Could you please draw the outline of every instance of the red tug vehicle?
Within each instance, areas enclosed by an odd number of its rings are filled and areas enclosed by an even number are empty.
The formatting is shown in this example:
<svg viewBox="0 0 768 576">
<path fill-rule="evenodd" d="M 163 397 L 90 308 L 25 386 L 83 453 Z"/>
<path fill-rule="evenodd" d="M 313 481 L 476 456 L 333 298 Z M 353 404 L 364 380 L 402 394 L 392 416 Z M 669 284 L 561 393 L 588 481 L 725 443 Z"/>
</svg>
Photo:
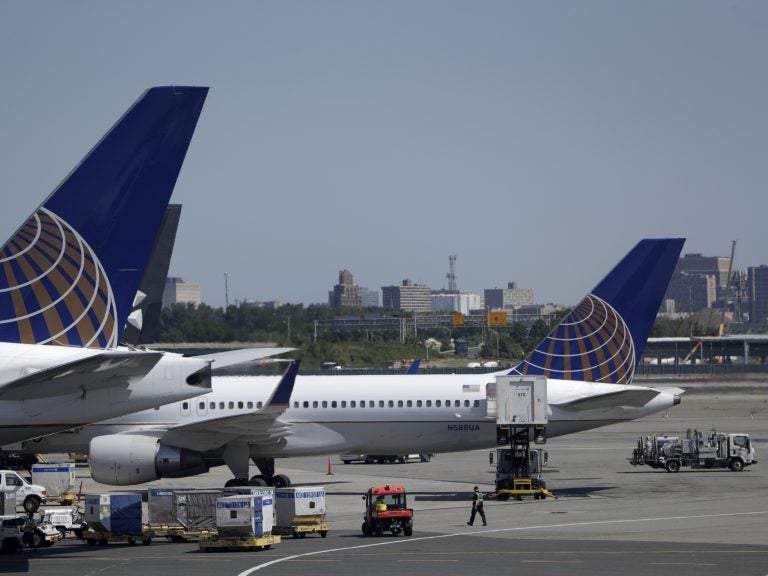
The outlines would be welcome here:
<svg viewBox="0 0 768 576">
<path fill-rule="evenodd" d="M 406 536 L 411 536 L 413 532 L 413 509 L 407 507 L 406 494 L 404 487 L 386 485 L 382 487 L 371 487 L 363 498 L 365 504 L 364 521 L 362 525 L 362 535 L 367 536 L 380 536 L 386 531 L 390 531 L 394 536 L 402 533 Z"/>
</svg>

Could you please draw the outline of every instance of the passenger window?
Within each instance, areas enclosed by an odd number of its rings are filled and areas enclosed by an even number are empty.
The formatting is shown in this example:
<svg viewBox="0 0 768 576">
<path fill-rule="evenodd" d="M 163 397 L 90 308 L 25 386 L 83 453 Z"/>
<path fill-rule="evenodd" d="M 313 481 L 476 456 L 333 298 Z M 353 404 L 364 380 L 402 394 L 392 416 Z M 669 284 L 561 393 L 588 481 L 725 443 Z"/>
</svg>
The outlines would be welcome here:
<svg viewBox="0 0 768 576">
<path fill-rule="evenodd" d="M 393 400 L 389 400 L 388 402 L 388 406 L 391 408 L 394 407 L 394 402 Z"/>
<path fill-rule="evenodd" d="M 337 401 L 332 401 L 331 406 L 333 408 L 337 408 Z"/>
<path fill-rule="evenodd" d="M 416 406 L 418 407 L 422 407 L 422 400 L 417 400 L 417 402 Z"/>
<path fill-rule="evenodd" d="M 441 400 L 436 400 L 435 405 L 437 407 L 441 407 Z"/>
<path fill-rule="evenodd" d="M 469 400 L 465 400 L 464 402 L 464 406 L 467 407 L 471 406 L 470 405 L 470 401 Z"/>
<path fill-rule="evenodd" d="M 205 408 L 205 402 L 199 402 L 198 406 L 199 410 L 204 410 Z"/>
<path fill-rule="evenodd" d="M 304 401 L 303 403 L 303 407 L 305 408 L 309 408 L 309 403 L 308 401 Z"/>
<path fill-rule="evenodd" d="M 252 409 L 253 407 L 253 403 L 252 401 L 248 401 L 247 403 L 247 407 L 248 409 Z M 298 402 L 295 402 L 295 407 L 298 407 Z"/>
<path fill-rule="evenodd" d="M 355 408 L 356 406 L 356 401 L 350 401 L 350 406 L 351 408 Z"/>
<path fill-rule="evenodd" d="M 317 408 L 318 406 L 318 401 L 313 401 L 313 408 Z"/>
<path fill-rule="evenodd" d="M 431 400 L 427 400 L 426 403 L 426 407 L 430 407 L 432 406 L 432 402 Z"/>
<path fill-rule="evenodd" d="M 413 404 L 411 400 L 408 400 L 407 403 L 407 407 L 411 408 Z"/>
<path fill-rule="evenodd" d="M 372 408 L 375 406 L 375 402 L 373 401 L 369 401 L 369 407 Z"/>
<path fill-rule="evenodd" d="M 460 400 L 455 400 L 454 402 L 454 406 L 456 407 L 460 407 L 461 405 L 461 404 Z"/>
<path fill-rule="evenodd" d="M 341 406 L 342 408 L 346 408 L 347 404 L 347 402 L 345 401 L 341 401 Z"/>
<path fill-rule="evenodd" d="M 225 404 L 224 402 L 220 402 L 219 405 L 219 409 L 223 409 L 222 410 L 225 408 Z"/>
<path fill-rule="evenodd" d="M 379 407 L 382 408 L 386 405 L 385 404 L 383 400 L 380 400 L 379 403 Z"/>
<path fill-rule="evenodd" d="M 480 406 L 480 401 L 478 400 L 474 400 L 473 406 L 476 408 Z"/>
<path fill-rule="evenodd" d="M 212 410 L 214 410 L 216 407 L 216 403 L 214 402 L 210 402 L 209 404 L 209 408 Z"/>
<path fill-rule="evenodd" d="M 189 403 L 185 401 L 185 402 L 182 403 L 182 409 L 184 410 L 188 410 L 189 408 Z"/>
<path fill-rule="evenodd" d="M 228 404 L 229 409 L 234 409 L 234 402 L 230 401 Z"/>
<path fill-rule="evenodd" d="M 239 401 L 238 404 L 238 409 L 243 409 L 244 405 L 242 401 Z"/>
<path fill-rule="evenodd" d="M 322 401 L 322 408 L 327 408 L 328 406 L 328 402 L 326 401 Z"/>
<path fill-rule="evenodd" d="M 260 409 L 263 407 L 263 402 L 259 401 L 257 403 L 257 408 Z"/>
</svg>

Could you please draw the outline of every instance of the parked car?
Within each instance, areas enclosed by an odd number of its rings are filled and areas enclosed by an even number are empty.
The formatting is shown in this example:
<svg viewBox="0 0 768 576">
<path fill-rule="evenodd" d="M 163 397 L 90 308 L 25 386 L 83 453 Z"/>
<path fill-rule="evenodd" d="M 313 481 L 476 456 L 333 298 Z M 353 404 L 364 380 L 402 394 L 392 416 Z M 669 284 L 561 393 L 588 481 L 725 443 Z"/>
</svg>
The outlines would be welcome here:
<svg viewBox="0 0 768 576">
<path fill-rule="evenodd" d="M 353 462 L 362 462 L 367 464 L 372 463 L 395 463 L 393 462 L 406 463 L 412 461 L 425 462 L 429 462 L 434 454 L 406 454 L 394 455 L 358 454 L 347 453 L 340 454 L 340 458 L 344 464 L 349 464 Z"/>
</svg>

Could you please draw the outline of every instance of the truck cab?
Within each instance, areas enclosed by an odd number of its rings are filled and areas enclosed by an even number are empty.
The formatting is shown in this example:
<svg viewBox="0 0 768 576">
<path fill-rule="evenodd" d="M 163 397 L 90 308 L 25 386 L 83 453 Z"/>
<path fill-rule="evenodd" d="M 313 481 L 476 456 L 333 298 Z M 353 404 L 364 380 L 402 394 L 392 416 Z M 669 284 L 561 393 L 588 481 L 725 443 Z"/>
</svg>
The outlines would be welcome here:
<svg viewBox="0 0 768 576">
<path fill-rule="evenodd" d="M 16 471 L 10 470 L 0 470 L 0 491 L 7 493 L 15 493 L 15 498 L 17 503 L 22 503 L 24 510 L 29 513 L 34 513 L 39 509 L 40 505 L 45 503 L 47 499 L 47 492 L 44 486 L 30 483 L 21 476 Z"/>
</svg>

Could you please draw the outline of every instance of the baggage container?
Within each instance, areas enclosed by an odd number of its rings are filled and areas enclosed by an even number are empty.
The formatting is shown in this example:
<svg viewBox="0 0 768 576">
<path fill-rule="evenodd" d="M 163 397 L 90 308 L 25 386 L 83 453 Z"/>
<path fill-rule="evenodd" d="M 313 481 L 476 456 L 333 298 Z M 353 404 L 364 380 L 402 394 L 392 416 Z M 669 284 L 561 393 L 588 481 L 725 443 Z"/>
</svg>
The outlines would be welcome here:
<svg viewBox="0 0 768 576">
<path fill-rule="evenodd" d="M 85 504 L 84 519 L 94 530 L 105 533 L 118 534 L 142 534 L 142 498 L 140 494 L 128 493 L 109 493 L 85 495 Z"/>
<path fill-rule="evenodd" d="M 34 463 L 31 469 L 32 483 L 41 485 L 45 487 L 49 498 L 57 498 L 69 494 L 74 490 L 76 483 L 76 465 L 73 463 Z"/>
<path fill-rule="evenodd" d="M 190 488 L 150 488 L 148 491 L 148 523 L 151 527 L 179 525 L 176 515 L 174 505 L 174 492 L 188 492 L 194 490 Z"/>
<path fill-rule="evenodd" d="M 296 525 L 317 524 L 321 523 L 325 520 L 326 512 L 326 495 L 324 487 L 312 486 L 300 486 L 296 487 L 278 488 L 275 493 L 276 509 L 276 525 L 282 528 L 291 527 Z"/>
<path fill-rule="evenodd" d="M 13 492 L 0 492 L 0 516 L 16 516 L 16 494 Z"/>
<path fill-rule="evenodd" d="M 216 501 L 222 494 L 222 490 L 189 490 L 187 491 L 174 491 L 173 498 L 174 511 L 176 522 L 188 531 L 195 532 L 216 530 Z"/>
<path fill-rule="evenodd" d="M 216 501 L 216 524 L 219 536 L 223 538 L 235 537 L 256 538 L 270 535 L 273 527 L 273 500 L 268 497 L 250 495 L 223 496 Z"/>
</svg>

